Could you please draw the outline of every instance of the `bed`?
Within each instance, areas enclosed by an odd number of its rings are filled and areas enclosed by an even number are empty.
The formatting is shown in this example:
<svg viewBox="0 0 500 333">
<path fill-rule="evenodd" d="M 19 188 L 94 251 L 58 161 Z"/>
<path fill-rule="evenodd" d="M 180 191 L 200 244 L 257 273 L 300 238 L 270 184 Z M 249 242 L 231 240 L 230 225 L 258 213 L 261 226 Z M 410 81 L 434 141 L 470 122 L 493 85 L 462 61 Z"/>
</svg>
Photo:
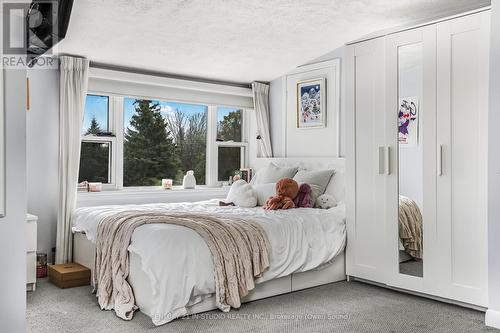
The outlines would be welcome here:
<svg viewBox="0 0 500 333">
<path fill-rule="evenodd" d="M 423 226 L 422 215 L 420 209 L 415 201 L 407 197 L 400 195 L 399 198 L 399 217 L 398 221 L 399 237 L 399 249 L 400 253 L 399 257 L 399 261 L 402 262 L 414 259 L 417 260 L 421 260 L 423 256 L 423 243 L 422 224 Z"/>
<path fill-rule="evenodd" d="M 140 205 L 123 205 L 88 207 L 83 207 L 76 210 L 73 216 L 74 246 L 74 261 L 89 267 L 94 267 L 94 258 L 97 227 L 104 218 L 123 211 L 172 212 L 200 212 L 218 215 L 234 216 L 251 219 L 259 224 L 265 231 L 270 244 L 270 267 L 256 282 L 256 287 L 242 301 L 250 301 L 345 279 L 345 261 L 344 250 L 346 242 L 345 207 L 342 198 L 343 159 L 322 159 L 314 161 L 315 168 L 322 161 L 338 170 L 336 193 L 339 200 L 338 206 L 327 210 L 304 208 L 282 211 L 264 211 L 262 207 L 248 208 L 230 206 L 220 207 L 217 199 L 193 203 L 163 203 Z M 128 280 L 133 290 L 136 304 L 142 312 L 150 317 L 155 325 L 161 325 L 181 316 L 215 309 L 213 266 L 207 245 L 197 233 L 190 229 L 181 226 L 164 224 L 151 224 L 138 227 L 133 233 L 131 242 L 128 248 L 130 269 Z M 289 159 L 275 160 L 276 164 L 295 163 Z"/>
</svg>

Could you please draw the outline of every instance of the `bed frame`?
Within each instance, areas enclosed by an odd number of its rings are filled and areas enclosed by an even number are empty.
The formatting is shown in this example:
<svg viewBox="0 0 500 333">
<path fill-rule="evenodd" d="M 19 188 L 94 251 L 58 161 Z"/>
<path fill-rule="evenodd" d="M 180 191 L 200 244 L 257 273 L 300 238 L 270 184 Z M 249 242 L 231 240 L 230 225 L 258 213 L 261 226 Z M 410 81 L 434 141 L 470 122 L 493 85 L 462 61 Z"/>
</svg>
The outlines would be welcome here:
<svg viewBox="0 0 500 333">
<path fill-rule="evenodd" d="M 287 276 L 257 284 L 255 288 L 248 295 L 242 299 L 242 303 L 248 302 L 304 289 L 335 282 L 346 280 L 345 267 L 345 252 L 342 252 L 329 263 L 322 266 L 316 269 L 304 272 L 291 274 Z M 150 303 L 151 295 L 142 292 L 149 288 L 134 288 L 134 285 L 144 285 L 149 283 L 149 279 L 141 269 L 140 258 L 133 253 L 129 252 L 130 260 L 130 272 L 128 280 L 134 292 L 136 303 L 139 307 L 140 311 L 149 316 L 152 317 L 149 307 Z M 88 240 L 85 234 L 81 233 L 75 233 L 73 245 L 74 249 L 73 261 L 92 269 L 93 271 L 94 263 L 95 244 Z M 201 302 L 187 307 L 188 315 L 204 312 L 217 309 L 214 297 L 209 297 Z"/>
<path fill-rule="evenodd" d="M 293 274 L 259 284 L 247 296 L 242 299 L 242 303 L 248 302 L 330 283 L 346 280 L 345 259 L 345 252 L 342 252 L 329 263 L 309 271 Z M 335 168 L 338 181 L 336 185 L 343 188 L 344 184 L 345 159 L 341 158 L 312 157 L 310 158 L 260 158 L 252 163 L 252 168 L 257 169 L 266 166 L 271 162 L 281 166 L 298 166 L 309 169 Z M 149 283 L 149 279 L 141 269 L 140 258 L 129 252 L 131 270 L 128 280 L 134 290 L 134 295 L 141 312 L 151 317 L 149 307 L 151 295 L 140 293 L 148 288 L 134 288 L 134 285 L 145 284 Z M 95 244 L 89 241 L 84 233 L 75 233 L 73 244 L 73 261 L 93 269 L 94 265 Z M 201 302 L 187 307 L 188 314 L 194 314 L 217 309 L 214 297 L 208 297 Z M 338 202 L 344 198 L 337 198 Z"/>
</svg>

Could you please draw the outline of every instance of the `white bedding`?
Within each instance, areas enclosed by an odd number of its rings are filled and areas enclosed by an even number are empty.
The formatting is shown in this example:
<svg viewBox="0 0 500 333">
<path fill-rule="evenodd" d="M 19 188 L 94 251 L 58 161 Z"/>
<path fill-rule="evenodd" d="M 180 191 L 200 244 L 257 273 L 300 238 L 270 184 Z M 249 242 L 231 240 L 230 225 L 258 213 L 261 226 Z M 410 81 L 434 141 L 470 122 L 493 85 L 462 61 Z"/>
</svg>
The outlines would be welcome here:
<svg viewBox="0 0 500 333">
<path fill-rule="evenodd" d="M 344 250 L 346 239 L 345 216 L 345 206 L 341 204 L 334 208 L 326 210 L 305 208 L 275 211 L 265 211 L 262 207 L 248 208 L 218 206 L 218 199 L 203 202 L 89 207 L 77 209 L 73 215 L 73 231 L 84 231 L 90 241 L 95 242 L 97 227 L 100 221 L 111 214 L 126 210 L 190 211 L 211 212 L 219 214 L 234 214 L 240 217 L 249 217 L 259 223 L 265 230 L 270 243 L 270 267 L 256 283 L 260 283 L 273 279 L 313 269 L 332 260 Z M 142 269 L 149 278 L 153 289 L 153 324 L 160 325 L 186 314 L 186 307 L 202 300 L 204 296 L 215 292 L 215 284 L 213 274 L 213 266 L 210 251 L 202 238 L 193 230 L 179 226 L 164 224 L 149 224 L 137 228 L 132 237 L 129 251 L 141 257 Z"/>
</svg>

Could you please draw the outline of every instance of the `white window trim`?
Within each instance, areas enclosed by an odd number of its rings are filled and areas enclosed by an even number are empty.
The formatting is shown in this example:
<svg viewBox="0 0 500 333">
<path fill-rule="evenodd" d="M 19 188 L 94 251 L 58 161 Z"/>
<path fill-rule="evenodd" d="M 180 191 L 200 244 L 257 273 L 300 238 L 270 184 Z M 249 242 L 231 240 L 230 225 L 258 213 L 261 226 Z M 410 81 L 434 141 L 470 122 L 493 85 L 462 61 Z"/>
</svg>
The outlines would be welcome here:
<svg viewBox="0 0 500 333">
<path fill-rule="evenodd" d="M 241 157 L 240 168 L 245 167 L 248 160 L 248 143 L 249 125 L 250 121 L 249 116 L 250 113 L 248 109 L 244 107 L 231 105 L 218 104 L 209 106 L 207 121 L 207 153 L 206 182 L 208 186 L 221 186 L 225 180 L 224 181 L 218 180 L 218 148 L 222 146 L 225 147 L 241 147 L 242 151 Z M 234 141 L 217 141 L 217 107 L 233 108 L 242 110 L 242 119 L 243 123 L 242 134 L 242 142 Z"/>
<path fill-rule="evenodd" d="M 168 102 L 200 105 L 207 106 L 207 130 L 206 153 L 206 175 L 205 182 L 207 187 L 220 187 L 223 182 L 218 180 L 218 150 L 219 146 L 232 147 L 240 147 L 243 151 L 241 155 L 241 167 L 245 167 L 249 157 L 248 140 L 250 121 L 249 117 L 250 113 L 248 108 L 236 105 L 218 104 L 210 104 L 187 100 L 183 100 L 169 99 L 165 97 L 142 97 L 131 92 L 127 97 L 139 99 L 143 99 L 156 100 Z M 89 91 L 86 93 L 90 95 L 109 96 L 108 130 L 115 136 L 82 136 L 82 141 L 111 142 L 111 146 L 110 179 L 110 184 L 103 184 L 103 190 L 123 190 L 123 154 L 124 132 L 124 100 L 125 96 L 98 91 Z M 243 125 L 241 142 L 227 141 L 223 142 L 217 141 L 217 107 L 222 107 L 240 109 L 243 113 L 242 117 Z"/>
<path fill-rule="evenodd" d="M 244 142 L 238 142 L 229 141 L 225 142 L 216 142 L 216 146 L 217 152 L 219 147 L 237 147 L 241 148 L 240 168 L 244 168 L 246 165 L 247 158 L 246 157 L 248 153 L 248 143 Z M 215 168 L 216 172 L 215 177 L 217 179 L 217 183 L 221 185 L 228 180 L 218 180 L 218 155 L 215 161 Z"/>
<path fill-rule="evenodd" d="M 110 143 L 110 153 L 108 171 L 108 175 L 109 183 L 102 184 L 103 190 L 109 190 L 116 189 L 116 183 L 117 181 L 116 176 L 116 172 L 113 171 L 116 165 L 116 159 L 117 155 L 116 150 L 116 138 L 109 136 L 102 136 L 86 135 L 81 137 L 81 142 L 92 143 Z"/>
</svg>

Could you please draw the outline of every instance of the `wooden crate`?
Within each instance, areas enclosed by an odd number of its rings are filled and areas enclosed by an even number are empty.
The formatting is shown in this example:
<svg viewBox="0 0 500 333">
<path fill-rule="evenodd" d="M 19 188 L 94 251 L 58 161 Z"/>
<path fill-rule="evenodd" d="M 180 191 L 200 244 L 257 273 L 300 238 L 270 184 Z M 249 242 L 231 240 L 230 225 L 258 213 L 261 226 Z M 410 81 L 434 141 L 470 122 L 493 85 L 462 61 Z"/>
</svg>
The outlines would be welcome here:
<svg viewBox="0 0 500 333">
<path fill-rule="evenodd" d="M 90 269 L 86 267 L 76 263 L 70 263 L 64 264 L 50 265 L 48 270 L 49 274 L 49 279 L 52 283 L 61 288 L 69 288 L 73 287 L 89 285 L 91 277 L 91 273 Z"/>
</svg>

